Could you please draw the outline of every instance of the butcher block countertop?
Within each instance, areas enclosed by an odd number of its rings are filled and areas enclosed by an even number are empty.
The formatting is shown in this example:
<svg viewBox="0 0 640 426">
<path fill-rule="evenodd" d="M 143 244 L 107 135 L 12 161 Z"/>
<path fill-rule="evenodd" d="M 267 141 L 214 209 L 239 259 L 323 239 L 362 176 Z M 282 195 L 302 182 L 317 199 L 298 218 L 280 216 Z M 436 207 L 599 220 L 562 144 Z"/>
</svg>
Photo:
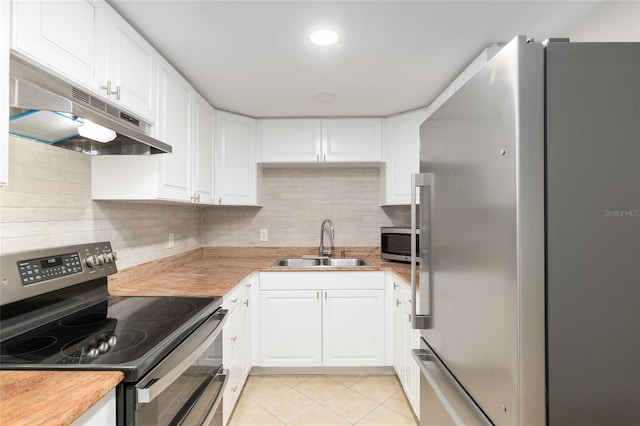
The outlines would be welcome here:
<svg viewBox="0 0 640 426">
<path fill-rule="evenodd" d="M 352 270 L 365 271 L 392 270 L 408 282 L 410 281 L 410 265 L 380 260 L 379 248 L 344 247 L 335 249 L 334 253 L 346 252 L 346 257 L 368 258 L 372 267 L 338 268 L 293 268 L 271 267 L 274 260 L 283 257 L 297 257 L 314 254 L 318 248 L 286 248 L 208 247 L 187 252 L 170 257 L 124 269 L 109 277 L 109 293 L 118 296 L 141 295 L 178 296 L 224 296 L 249 274 L 256 271 L 323 271 Z M 0 371 L 0 425 L 69 425 L 124 379 L 123 373 L 118 371 Z"/>
<path fill-rule="evenodd" d="M 34 426 L 38 425 L 55 426 L 69 425 L 78 418 L 123 380 L 124 374 L 119 371 L 0 371 L 0 423 L 4 426 L 15 425 Z"/>
<path fill-rule="evenodd" d="M 346 271 L 350 270 L 367 271 L 392 270 L 410 283 L 410 266 L 406 264 L 381 260 L 378 247 L 338 247 L 333 252 L 339 254 L 343 249 L 348 257 L 366 258 L 373 266 L 367 267 L 303 267 L 299 268 L 270 266 L 279 258 L 312 255 L 318 250 L 314 247 L 286 247 L 264 248 L 240 247 L 207 247 L 125 269 L 109 277 L 109 292 L 114 295 L 124 296 L 137 295 L 194 296 L 223 296 L 253 271 Z"/>
</svg>

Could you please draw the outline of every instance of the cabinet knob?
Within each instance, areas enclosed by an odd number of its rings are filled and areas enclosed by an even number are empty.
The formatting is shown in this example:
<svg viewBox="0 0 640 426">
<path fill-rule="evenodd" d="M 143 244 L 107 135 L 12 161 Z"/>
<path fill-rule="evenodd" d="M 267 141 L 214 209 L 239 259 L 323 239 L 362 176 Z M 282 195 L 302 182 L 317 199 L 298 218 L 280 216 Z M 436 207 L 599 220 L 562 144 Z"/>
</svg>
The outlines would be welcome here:
<svg viewBox="0 0 640 426">
<path fill-rule="evenodd" d="M 218 204 L 222 204 L 222 199 L 221 196 L 218 200 Z"/>
</svg>

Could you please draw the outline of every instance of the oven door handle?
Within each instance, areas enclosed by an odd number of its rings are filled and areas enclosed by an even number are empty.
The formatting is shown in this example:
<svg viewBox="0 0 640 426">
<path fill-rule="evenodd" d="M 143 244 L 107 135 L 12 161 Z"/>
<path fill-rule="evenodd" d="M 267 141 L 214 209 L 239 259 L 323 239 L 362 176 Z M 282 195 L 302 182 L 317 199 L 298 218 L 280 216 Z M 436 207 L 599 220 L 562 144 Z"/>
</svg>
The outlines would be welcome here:
<svg viewBox="0 0 640 426">
<path fill-rule="evenodd" d="M 220 309 L 212 315 L 199 327 L 173 350 L 165 359 L 140 381 L 139 385 L 136 386 L 137 403 L 150 403 L 179 377 L 207 350 L 220 334 L 226 321 L 228 310 Z M 209 331 L 214 323 L 213 330 Z"/>
<path fill-rule="evenodd" d="M 228 370 L 221 370 L 215 374 L 210 376 L 208 380 L 204 383 L 195 395 L 187 401 L 187 405 L 174 417 L 170 423 L 172 425 L 189 426 L 194 425 L 206 425 L 210 424 L 222 400 L 223 394 L 228 381 Z M 216 391 L 215 396 L 211 395 L 212 391 Z"/>
</svg>

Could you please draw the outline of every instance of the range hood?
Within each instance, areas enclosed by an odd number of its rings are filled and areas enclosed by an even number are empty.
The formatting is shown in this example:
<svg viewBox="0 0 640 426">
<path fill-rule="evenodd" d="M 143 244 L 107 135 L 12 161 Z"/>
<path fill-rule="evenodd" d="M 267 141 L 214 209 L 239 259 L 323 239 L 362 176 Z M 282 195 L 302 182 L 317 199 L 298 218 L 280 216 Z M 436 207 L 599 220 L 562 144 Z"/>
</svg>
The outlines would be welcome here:
<svg viewBox="0 0 640 426">
<path fill-rule="evenodd" d="M 18 58 L 11 56 L 10 71 L 10 105 L 9 130 L 10 134 L 93 155 L 146 155 L 172 152 L 172 146 L 148 136 L 149 124 L 98 97 L 93 95 L 31 65 Z M 98 130 L 98 135 L 89 131 Z"/>
</svg>

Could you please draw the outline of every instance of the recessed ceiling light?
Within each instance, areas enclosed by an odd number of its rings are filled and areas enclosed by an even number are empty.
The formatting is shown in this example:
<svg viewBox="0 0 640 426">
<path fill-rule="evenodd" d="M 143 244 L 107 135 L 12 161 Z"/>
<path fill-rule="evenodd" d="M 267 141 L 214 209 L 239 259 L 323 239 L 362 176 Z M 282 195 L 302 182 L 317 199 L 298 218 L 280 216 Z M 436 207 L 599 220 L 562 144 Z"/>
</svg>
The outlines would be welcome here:
<svg viewBox="0 0 640 426">
<path fill-rule="evenodd" d="M 337 43 L 338 39 L 338 35 L 335 31 L 326 29 L 316 30 L 310 34 L 310 39 L 312 43 L 318 46 L 326 47 L 327 46 L 331 46 Z"/>
<path fill-rule="evenodd" d="M 320 102 L 330 102 L 335 100 L 336 99 L 336 95 L 332 93 L 324 92 L 322 93 L 318 93 L 314 95 L 312 97 L 315 101 Z"/>
</svg>

